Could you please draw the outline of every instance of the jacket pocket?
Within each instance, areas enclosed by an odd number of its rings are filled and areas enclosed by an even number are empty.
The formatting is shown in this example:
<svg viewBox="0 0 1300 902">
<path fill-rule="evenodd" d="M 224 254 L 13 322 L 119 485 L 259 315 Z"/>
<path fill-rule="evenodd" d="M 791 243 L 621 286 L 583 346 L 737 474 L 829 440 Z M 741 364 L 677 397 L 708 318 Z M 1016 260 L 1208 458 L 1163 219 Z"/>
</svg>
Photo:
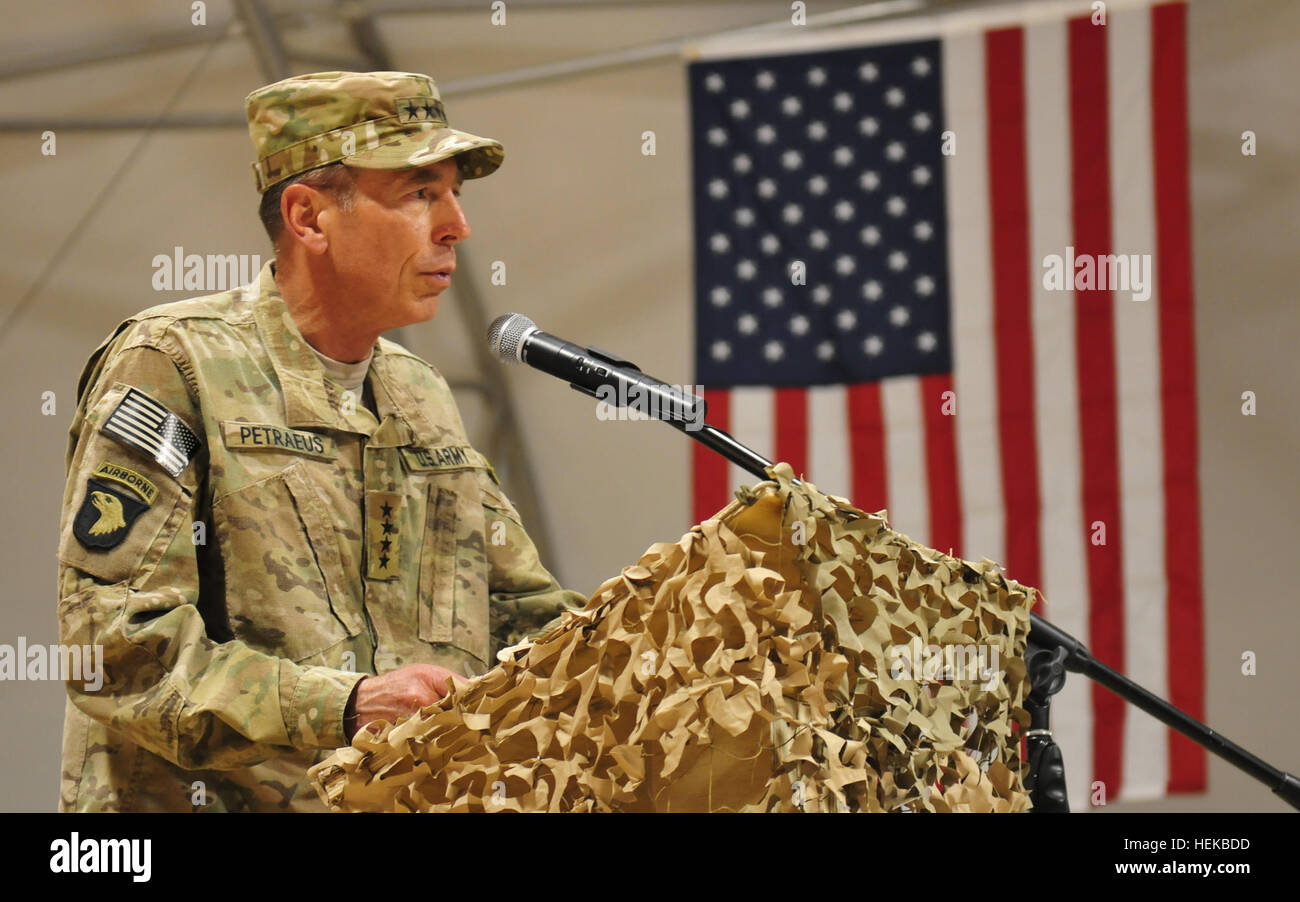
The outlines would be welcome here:
<svg viewBox="0 0 1300 902">
<path fill-rule="evenodd" d="M 469 653 L 485 663 L 489 662 L 488 572 L 484 544 L 484 511 L 478 487 L 478 474 L 474 469 L 438 475 L 429 481 L 419 587 L 419 636 L 422 641 L 435 644 L 449 644 Z"/>
<path fill-rule="evenodd" d="M 365 629 L 361 606 L 349 595 L 334 528 L 321 498 L 298 462 L 281 471 L 222 497 L 214 503 L 214 521 L 221 534 L 227 619 L 234 636 L 255 649 L 296 661 L 306 659 Z"/>
</svg>

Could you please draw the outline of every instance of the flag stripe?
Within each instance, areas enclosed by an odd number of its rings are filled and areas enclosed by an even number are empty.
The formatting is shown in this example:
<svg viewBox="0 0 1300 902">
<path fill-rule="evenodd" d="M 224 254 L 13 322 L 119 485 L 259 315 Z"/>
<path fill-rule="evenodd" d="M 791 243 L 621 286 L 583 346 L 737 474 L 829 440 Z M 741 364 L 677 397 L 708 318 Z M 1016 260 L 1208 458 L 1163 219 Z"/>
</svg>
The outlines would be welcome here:
<svg viewBox="0 0 1300 902">
<path fill-rule="evenodd" d="M 1048 289 L 1041 277 L 1033 282 L 1036 427 L 1042 503 L 1043 582 L 1039 587 L 1045 597 L 1037 612 L 1082 641 L 1089 642 L 1087 581 L 1085 564 L 1086 532 L 1083 527 L 1075 331 L 1071 293 Z M 1026 36 L 1028 176 L 1034 262 L 1063 254 L 1071 239 L 1071 196 L 1069 188 L 1069 117 L 1064 99 L 1068 93 L 1066 28 L 1063 19 L 1028 27 Z M 1064 756 L 1068 798 L 1075 809 L 1088 807 L 1092 778 L 1092 737 L 1091 681 L 1071 675 L 1052 705 L 1052 730 Z"/>
<path fill-rule="evenodd" d="M 776 427 L 775 442 L 767 442 L 767 447 L 775 447 L 776 460 L 789 463 L 796 477 L 809 476 L 808 461 L 808 445 L 809 441 L 807 393 L 805 389 L 781 387 L 773 390 L 773 416 Z"/>
<path fill-rule="evenodd" d="M 692 519 L 694 523 L 700 523 L 711 517 L 726 505 L 729 494 L 729 465 L 726 459 L 700 442 L 692 441 L 693 467 Z M 707 422 L 723 432 L 730 432 L 730 400 L 729 391 L 706 388 L 703 393 L 707 406 Z"/>
<path fill-rule="evenodd" d="M 1085 528 L 1092 536 L 1087 547 L 1091 649 L 1095 658 L 1111 667 L 1122 670 L 1124 658 L 1123 590 L 1120 561 L 1115 394 L 1115 365 L 1113 295 L 1109 290 L 1088 290 L 1075 292 L 1075 305 Z M 1107 110 L 1106 30 L 1084 17 L 1069 21 L 1072 207 L 1075 255 L 1091 255 L 1093 259 L 1111 252 L 1110 181 Z M 1094 718 L 1094 773 L 1112 795 L 1118 793 L 1122 776 L 1121 750 L 1125 708 L 1123 701 L 1099 684 L 1092 687 Z"/>
<path fill-rule="evenodd" d="M 1158 307 L 1161 350 L 1161 395 L 1164 400 L 1163 441 L 1166 582 L 1170 588 L 1167 619 L 1170 701 L 1196 719 L 1204 719 L 1204 642 L 1194 318 L 1193 312 L 1187 94 L 1186 6 L 1180 3 L 1156 6 L 1152 11 L 1152 93 L 1155 200 L 1157 214 L 1156 245 Z M 1206 751 L 1179 733 L 1170 738 L 1169 791 L 1200 791 L 1206 784 Z"/>
<path fill-rule="evenodd" d="M 956 152 L 946 158 L 952 335 L 954 346 L 954 386 L 958 405 L 957 432 L 963 539 L 962 555 L 1005 561 L 1000 458 L 996 425 L 996 398 L 992 329 L 992 295 L 985 98 L 982 87 L 985 49 L 983 39 L 978 34 L 951 36 L 944 43 L 944 108 L 946 129 L 956 137 Z"/>
<path fill-rule="evenodd" d="M 926 482 L 925 453 L 919 382 L 918 377 L 896 377 L 883 380 L 881 391 L 882 407 L 887 428 L 885 433 L 890 519 L 894 528 L 923 544 L 929 542 L 929 487 Z"/>
<path fill-rule="evenodd" d="M 846 408 L 847 401 L 845 387 L 841 385 L 816 386 L 808 390 L 808 420 L 813 427 L 809 433 L 809 476 L 822 490 L 836 495 L 852 497 L 850 462 L 852 447 L 849 431 L 850 416 Z"/>
<path fill-rule="evenodd" d="M 919 382 L 922 401 L 922 417 L 925 433 L 926 463 L 929 491 L 930 546 L 955 555 L 962 545 L 960 496 L 954 421 L 955 397 L 952 393 L 952 377 L 948 374 L 921 376 Z"/>
<path fill-rule="evenodd" d="M 997 126 L 989 130 L 989 182 L 992 273 L 995 300 L 994 325 L 999 435 L 1006 534 L 1004 563 L 1010 576 L 1029 585 L 1041 585 L 1037 460 L 1034 442 L 1033 351 L 1029 293 L 1030 270 L 1026 171 L 1023 40 L 1021 28 L 990 31 L 985 36 L 985 80 L 989 121 Z"/>
<path fill-rule="evenodd" d="M 1161 444 L 1161 407 L 1159 395 L 1157 301 L 1150 296 L 1149 269 L 1155 242 L 1151 141 L 1149 11 L 1115 12 L 1108 27 L 1109 151 L 1113 162 L 1111 192 L 1113 241 L 1118 263 L 1106 277 L 1119 276 L 1114 288 L 1115 331 L 1121 524 L 1118 538 L 1122 553 L 1125 640 L 1123 673 L 1158 696 L 1167 697 L 1165 578 L 1164 573 Z M 1123 735 L 1123 799 L 1157 798 L 1166 792 L 1168 728 L 1154 718 L 1130 712 Z M 1127 273 L 1118 261 L 1127 261 Z"/>
<path fill-rule="evenodd" d="M 890 503 L 887 473 L 887 449 L 884 435 L 885 427 L 879 382 L 848 385 L 846 392 L 847 408 L 852 446 L 851 459 L 851 499 L 861 507 L 873 512 L 888 508 Z"/>
</svg>

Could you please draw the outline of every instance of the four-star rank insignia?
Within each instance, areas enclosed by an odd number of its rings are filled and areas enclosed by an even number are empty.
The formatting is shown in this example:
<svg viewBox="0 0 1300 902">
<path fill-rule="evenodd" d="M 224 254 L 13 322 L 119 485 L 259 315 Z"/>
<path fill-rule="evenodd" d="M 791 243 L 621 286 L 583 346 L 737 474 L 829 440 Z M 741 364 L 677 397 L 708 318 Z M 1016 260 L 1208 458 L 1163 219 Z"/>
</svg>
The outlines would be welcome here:
<svg viewBox="0 0 1300 902">
<path fill-rule="evenodd" d="M 87 481 L 85 496 L 73 523 L 73 534 L 80 543 L 88 549 L 105 550 L 114 548 L 124 540 L 135 520 L 151 505 L 128 492 L 115 487 L 108 481 L 91 477 Z"/>
<path fill-rule="evenodd" d="M 400 569 L 400 532 L 402 495 L 398 493 L 366 492 L 367 577 L 373 579 L 393 579 L 398 577 Z"/>
</svg>

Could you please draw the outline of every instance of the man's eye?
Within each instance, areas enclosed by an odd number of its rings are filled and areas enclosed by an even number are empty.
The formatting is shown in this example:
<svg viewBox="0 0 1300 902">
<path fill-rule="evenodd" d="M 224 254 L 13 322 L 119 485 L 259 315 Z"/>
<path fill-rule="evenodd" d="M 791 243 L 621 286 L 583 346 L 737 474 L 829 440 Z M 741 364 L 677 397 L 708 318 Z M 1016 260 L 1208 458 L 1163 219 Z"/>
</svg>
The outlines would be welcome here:
<svg viewBox="0 0 1300 902">
<path fill-rule="evenodd" d="M 427 188 L 420 188 L 412 194 L 422 200 L 426 199 L 425 195 L 428 190 Z"/>
</svg>

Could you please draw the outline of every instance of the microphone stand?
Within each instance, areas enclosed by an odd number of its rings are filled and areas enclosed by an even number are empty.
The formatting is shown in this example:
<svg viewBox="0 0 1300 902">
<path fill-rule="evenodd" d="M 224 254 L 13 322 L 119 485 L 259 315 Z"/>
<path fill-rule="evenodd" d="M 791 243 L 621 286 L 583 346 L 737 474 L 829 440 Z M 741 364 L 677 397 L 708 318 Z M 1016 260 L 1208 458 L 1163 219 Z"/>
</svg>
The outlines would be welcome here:
<svg viewBox="0 0 1300 902">
<path fill-rule="evenodd" d="M 1031 691 L 1025 702 L 1031 717 L 1031 728 L 1025 734 L 1029 763 L 1026 785 L 1036 812 L 1069 812 L 1062 755 L 1050 732 L 1050 698 L 1063 687 L 1067 670 L 1088 677 L 1268 786 L 1273 793 L 1300 810 L 1300 778 L 1272 766 L 1092 657 L 1084 644 L 1031 611 L 1031 626 L 1027 641 L 1026 662 Z M 660 417 L 673 426 L 764 481 L 769 478 L 764 470 L 773 464 L 728 434 L 706 423 Z M 587 395 L 591 392 L 572 386 Z"/>
</svg>

